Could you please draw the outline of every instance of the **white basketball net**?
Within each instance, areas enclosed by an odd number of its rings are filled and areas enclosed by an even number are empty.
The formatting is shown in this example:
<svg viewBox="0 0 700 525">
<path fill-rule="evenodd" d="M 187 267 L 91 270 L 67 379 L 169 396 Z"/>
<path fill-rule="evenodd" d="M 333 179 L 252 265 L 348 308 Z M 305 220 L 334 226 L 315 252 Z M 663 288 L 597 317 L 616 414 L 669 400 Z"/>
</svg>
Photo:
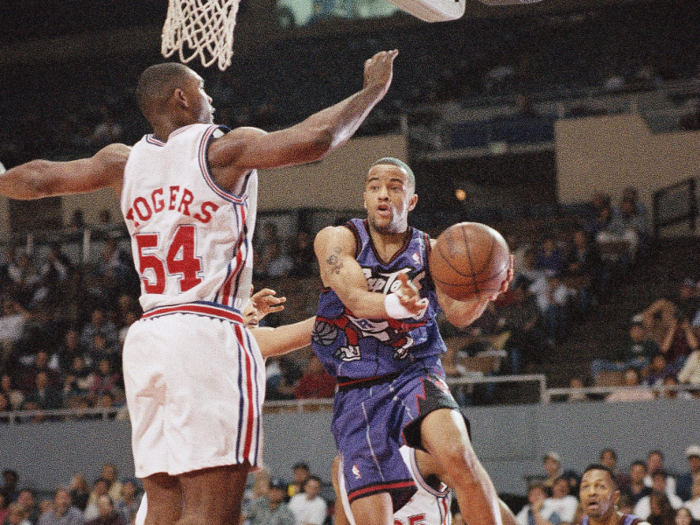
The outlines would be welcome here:
<svg viewBox="0 0 700 525">
<path fill-rule="evenodd" d="M 199 56 L 205 68 L 217 61 L 219 69 L 223 71 L 230 65 L 233 52 L 233 35 L 238 7 L 240 0 L 169 0 L 169 5 L 166 20 L 163 28 L 161 53 L 167 58 L 178 52 L 181 62 L 186 63 Z"/>
</svg>

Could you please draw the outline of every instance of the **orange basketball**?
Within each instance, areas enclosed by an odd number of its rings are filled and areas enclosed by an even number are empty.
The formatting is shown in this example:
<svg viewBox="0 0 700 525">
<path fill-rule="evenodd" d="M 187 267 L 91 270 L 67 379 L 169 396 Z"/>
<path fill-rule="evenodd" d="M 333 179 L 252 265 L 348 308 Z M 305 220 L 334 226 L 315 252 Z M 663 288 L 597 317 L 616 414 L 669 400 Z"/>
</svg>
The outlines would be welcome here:
<svg viewBox="0 0 700 525">
<path fill-rule="evenodd" d="M 484 224 L 472 222 L 464 222 L 450 226 L 439 235 L 430 253 L 429 262 L 430 274 L 437 288 L 453 299 L 464 300 L 476 297 L 480 300 L 485 300 L 500 289 L 503 282 L 506 278 L 509 265 L 510 251 L 505 240 L 498 231 Z"/>
</svg>

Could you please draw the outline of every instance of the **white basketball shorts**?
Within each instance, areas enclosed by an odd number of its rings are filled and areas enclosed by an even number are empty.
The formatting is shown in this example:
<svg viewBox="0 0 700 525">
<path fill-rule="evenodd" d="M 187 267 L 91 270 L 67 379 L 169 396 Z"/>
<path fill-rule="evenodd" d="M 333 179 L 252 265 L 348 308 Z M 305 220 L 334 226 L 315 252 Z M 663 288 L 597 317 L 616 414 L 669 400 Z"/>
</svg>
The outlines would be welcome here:
<svg viewBox="0 0 700 525">
<path fill-rule="evenodd" d="M 140 478 L 163 472 L 173 476 L 205 468 L 248 463 L 254 467 L 262 463 L 262 404 L 264 400 L 265 376 L 264 363 L 254 338 L 243 325 L 220 317 L 185 313 L 172 314 L 140 319 L 131 326 L 124 344 L 123 363 L 127 401 L 132 427 L 132 442 L 136 476 Z"/>
</svg>

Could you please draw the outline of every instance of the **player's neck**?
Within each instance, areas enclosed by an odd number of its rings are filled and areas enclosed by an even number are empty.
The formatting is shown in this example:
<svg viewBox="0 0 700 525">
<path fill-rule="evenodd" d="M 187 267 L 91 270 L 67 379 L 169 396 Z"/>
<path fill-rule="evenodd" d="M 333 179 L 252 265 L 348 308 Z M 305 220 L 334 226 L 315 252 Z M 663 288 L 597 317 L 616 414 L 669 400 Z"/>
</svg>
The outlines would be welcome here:
<svg viewBox="0 0 700 525">
<path fill-rule="evenodd" d="M 597 518 L 593 518 L 589 517 L 588 525 L 620 525 L 622 520 L 621 519 L 623 515 L 622 513 L 616 511 L 605 517 Z"/>
<path fill-rule="evenodd" d="M 385 261 L 390 260 L 394 255 L 404 244 L 408 233 L 408 229 L 398 233 L 388 232 L 379 232 L 370 227 L 370 235 L 375 249 L 379 256 Z"/>
</svg>

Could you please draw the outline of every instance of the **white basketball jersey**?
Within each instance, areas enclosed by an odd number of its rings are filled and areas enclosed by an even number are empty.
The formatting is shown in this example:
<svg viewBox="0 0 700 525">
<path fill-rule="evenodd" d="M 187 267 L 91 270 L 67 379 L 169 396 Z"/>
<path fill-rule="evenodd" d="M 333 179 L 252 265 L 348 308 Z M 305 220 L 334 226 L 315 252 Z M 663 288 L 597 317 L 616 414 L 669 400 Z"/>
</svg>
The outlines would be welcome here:
<svg viewBox="0 0 700 525">
<path fill-rule="evenodd" d="M 253 260 L 252 245 L 257 203 L 257 171 L 249 173 L 242 195 L 233 195 L 216 186 L 208 166 L 207 153 L 210 141 L 225 134 L 226 128 L 214 125 L 195 124 L 175 130 L 165 143 L 147 134 L 133 148 L 126 163 L 121 199 L 121 208 L 130 234 L 135 266 L 141 278 L 141 307 L 146 312 L 156 307 L 199 302 L 209 302 L 240 310 L 249 299 Z"/>
<path fill-rule="evenodd" d="M 450 510 L 451 494 L 448 487 L 441 483 L 439 490 L 435 489 L 428 484 L 421 474 L 416 463 L 415 454 L 415 449 L 405 446 L 401 446 L 400 451 L 404 460 L 410 471 L 416 485 L 417 491 L 403 507 L 394 513 L 394 525 L 451 525 L 452 519 Z M 351 511 L 346 489 L 342 466 L 338 470 L 341 501 L 350 525 L 357 525 Z"/>
</svg>

